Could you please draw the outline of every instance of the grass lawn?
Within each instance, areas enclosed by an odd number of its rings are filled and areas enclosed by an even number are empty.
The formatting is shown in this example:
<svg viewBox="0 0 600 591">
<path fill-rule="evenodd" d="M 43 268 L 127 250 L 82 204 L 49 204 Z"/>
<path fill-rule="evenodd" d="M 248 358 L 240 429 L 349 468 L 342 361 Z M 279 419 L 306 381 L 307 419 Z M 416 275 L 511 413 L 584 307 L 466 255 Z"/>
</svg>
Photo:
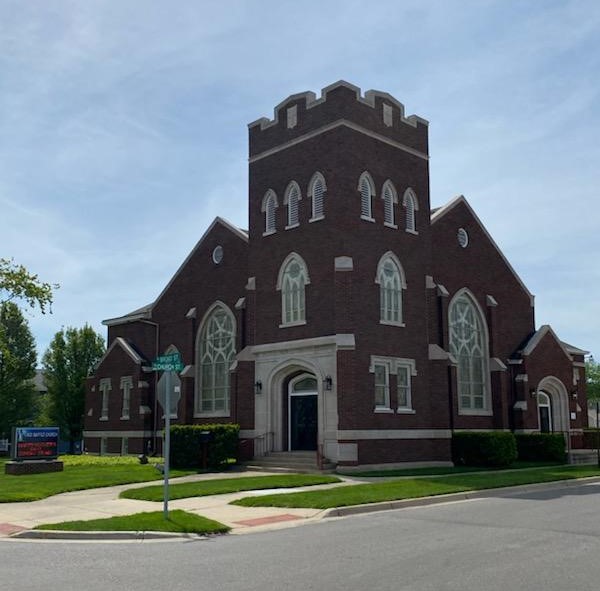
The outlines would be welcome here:
<svg viewBox="0 0 600 591">
<path fill-rule="evenodd" d="M 487 471 L 493 471 L 511 469 L 521 469 L 562 465 L 555 462 L 521 462 L 517 461 L 506 468 L 492 468 L 468 466 L 450 466 L 432 467 L 412 468 L 384 469 L 360 472 L 351 472 L 345 473 L 341 470 L 338 472 L 343 475 L 358 477 L 399 477 L 412 476 L 435 475 L 446 475 Z"/>
<path fill-rule="evenodd" d="M 283 475 L 264 476 L 206 480 L 189 483 L 174 484 L 169 486 L 169 496 L 171 500 L 193 497 L 231 493 L 252 490 L 259 490 L 275 488 L 288 488 L 341 482 L 339 478 L 329 476 L 310 474 L 287 474 Z M 163 501 L 163 487 L 160 485 L 126 490 L 121 493 L 120 497 L 140 500 Z"/>
<path fill-rule="evenodd" d="M 59 472 L 28 475 L 8 475 L 4 473 L 5 459 L 0 460 L 0 503 L 34 501 L 65 492 L 155 480 L 159 480 L 163 477 L 151 464 L 141 465 L 136 457 L 130 456 L 62 456 L 58 458 L 64 462 L 64 472 Z M 170 474 L 173 477 L 196 473 L 192 471 L 172 470 Z"/>
<path fill-rule="evenodd" d="M 201 516 L 180 510 L 169 511 L 169 519 L 165 521 L 162 511 L 137 513 L 137 514 L 85 521 L 75 521 L 41 525 L 34 529 L 40 530 L 91 531 L 153 531 L 187 533 L 206 534 L 226 533 L 231 529 L 227 526 Z"/>
<path fill-rule="evenodd" d="M 425 477 L 396 480 L 367 484 L 339 487 L 323 490 L 249 497 L 231 503 L 243 506 L 267 506 L 324 509 L 329 508 L 445 494 L 466 491 L 470 491 L 578 478 L 600 475 L 600 470 L 595 466 L 566 466 L 526 469 L 510 472 L 491 472 L 476 474 L 459 474 L 455 476 Z"/>
</svg>

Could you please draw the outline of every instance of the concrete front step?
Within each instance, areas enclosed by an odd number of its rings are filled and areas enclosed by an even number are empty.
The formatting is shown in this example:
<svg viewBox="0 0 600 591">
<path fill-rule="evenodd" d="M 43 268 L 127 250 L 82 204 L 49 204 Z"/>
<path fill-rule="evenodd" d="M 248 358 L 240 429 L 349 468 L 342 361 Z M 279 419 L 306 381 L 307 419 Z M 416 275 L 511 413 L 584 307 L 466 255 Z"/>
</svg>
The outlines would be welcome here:
<svg viewBox="0 0 600 591">
<path fill-rule="evenodd" d="M 598 454 L 596 450 L 572 450 L 570 454 L 570 464 L 597 464 L 598 460 Z"/>
</svg>

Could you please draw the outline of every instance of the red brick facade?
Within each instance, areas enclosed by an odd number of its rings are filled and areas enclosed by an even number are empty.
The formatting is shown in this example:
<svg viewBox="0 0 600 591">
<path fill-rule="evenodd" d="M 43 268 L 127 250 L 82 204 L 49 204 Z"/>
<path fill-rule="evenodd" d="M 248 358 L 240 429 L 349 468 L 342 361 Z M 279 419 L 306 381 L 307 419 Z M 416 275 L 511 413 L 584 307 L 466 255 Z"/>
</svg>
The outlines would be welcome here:
<svg viewBox="0 0 600 591">
<path fill-rule="evenodd" d="M 176 422 L 193 423 L 223 421 L 240 423 L 245 447 L 258 456 L 272 450 L 304 449 L 307 445 L 335 463 L 346 466 L 450 461 L 450 433 L 456 429 L 540 430 L 536 391 L 547 392 L 552 401 L 551 430 L 570 432 L 574 443 L 586 421 L 582 351 L 560 342 L 548 326 L 535 330 L 533 299 L 462 196 L 437 210 L 430 211 L 427 121 L 405 116 L 403 106 L 387 94 L 371 91 L 362 96 L 357 88 L 341 81 L 324 90 L 320 99 L 311 93 L 295 94 L 276 107 L 274 120 L 261 119 L 249 125 L 249 231 L 239 230 L 218 217 L 154 303 L 125 316 L 106 321 L 111 348 L 89 382 L 86 406 L 86 445 L 89 451 L 112 453 L 159 449 L 162 411 L 156 402 L 157 374 L 148 370 L 153 358 L 175 348 L 184 360 Z M 316 172 L 324 179 L 323 216 L 315 215 L 310 191 Z M 132 376 L 129 419 L 122 418 L 122 378 Z M 373 191 L 369 204 L 359 181 L 366 172 Z M 102 410 L 102 390 L 110 379 L 108 413 Z M 297 222 L 294 218 L 292 180 L 299 189 Z M 275 194 L 277 205 L 270 220 L 266 196 Z M 391 181 L 395 199 L 384 199 L 384 186 Z M 225 333 L 210 333 L 217 324 Z M 225 400 L 222 385 L 229 387 Z"/>
</svg>

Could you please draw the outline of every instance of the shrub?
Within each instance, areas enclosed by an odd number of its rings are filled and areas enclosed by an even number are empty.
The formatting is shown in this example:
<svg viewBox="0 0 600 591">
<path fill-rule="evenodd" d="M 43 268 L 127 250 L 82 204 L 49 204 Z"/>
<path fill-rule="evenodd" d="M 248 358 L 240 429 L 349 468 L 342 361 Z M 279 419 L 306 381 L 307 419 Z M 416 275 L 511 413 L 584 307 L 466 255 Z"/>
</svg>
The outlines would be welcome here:
<svg viewBox="0 0 600 591">
<path fill-rule="evenodd" d="M 239 432 L 240 427 L 236 424 L 207 424 L 203 425 L 176 425 L 171 427 L 171 441 L 170 458 L 172 466 L 176 468 L 202 468 L 202 446 L 207 444 L 207 467 L 211 469 L 220 469 L 226 466 L 232 459 L 236 459 L 237 455 Z M 202 442 L 204 432 L 210 432 L 211 440 L 207 443 Z"/>
<path fill-rule="evenodd" d="M 516 435 L 518 458 L 524 461 L 554 461 L 562 463 L 566 462 L 565 441 L 563 434 L 543 433 L 534 433 L 532 434 L 520 434 Z"/>
<path fill-rule="evenodd" d="M 583 447 L 586 449 L 597 449 L 598 445 L 600 442 L 600 432 L 595 428 L 583 428 Z"/>
<path fill-rule="evenodd" d="M 454 432 L 452 438 L 452 457 L 455 465 L 502 467 L 508 466 L 517 459 L 517 450 L 515 438 L 511 432 Z"/>
</svg>

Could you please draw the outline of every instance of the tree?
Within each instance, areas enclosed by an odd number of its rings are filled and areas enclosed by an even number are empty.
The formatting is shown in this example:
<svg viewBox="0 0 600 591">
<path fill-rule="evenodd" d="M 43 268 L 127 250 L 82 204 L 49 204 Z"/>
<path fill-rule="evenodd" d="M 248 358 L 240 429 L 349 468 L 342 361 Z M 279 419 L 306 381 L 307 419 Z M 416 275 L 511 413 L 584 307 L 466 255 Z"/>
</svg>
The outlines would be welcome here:
<svg viewBox="0 0 600 591">
<path fill-rule="evenodd" d="M 38 306 L 43 315 L 47 310 L 51 311 L 51 307 L 53 300 L 53 290 L 58 289 L 59 284 L 51 284 L 40 281 L 37 275 L 31 273 L 22 265 L 18 265 L 11 259 L 0 258 L 0 303 L 9 302 L 13 300 L 22 300 L 32 308 Z"/>
<path fill-rule="evenodd" d="M 87 324 L 82 329 L 70 328 L 62 329 L 55 335 L 43 357 L 43 364 L 49 400 L 49 415 L 60 429 L 62 439 L 69 441 L 71 453 L 74 449 L 74 443 L 81 439 L 83 431 L 83 420 L 85 396 L 85 381 L 105 351 L 104 339 Z"/>
<path fill-rule="evenodd" d="M 10 437 L 12 427 L 24 425 L 31 422 L 35 413 L 36 404 L 35 399 L 35 389 L 32 379 L 35 375 L 36 357 L 35 343 L 27 322 L 16 304 L 9 301 L 0 303 L 0 438 Z"/>
<path fill-rule="evenodd" d="M 600 364 L 596 362 L 591 355 L 585 362 L 587 396 L 588 400 L 600 400 Z"/>
</svg>

